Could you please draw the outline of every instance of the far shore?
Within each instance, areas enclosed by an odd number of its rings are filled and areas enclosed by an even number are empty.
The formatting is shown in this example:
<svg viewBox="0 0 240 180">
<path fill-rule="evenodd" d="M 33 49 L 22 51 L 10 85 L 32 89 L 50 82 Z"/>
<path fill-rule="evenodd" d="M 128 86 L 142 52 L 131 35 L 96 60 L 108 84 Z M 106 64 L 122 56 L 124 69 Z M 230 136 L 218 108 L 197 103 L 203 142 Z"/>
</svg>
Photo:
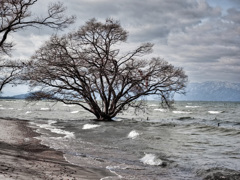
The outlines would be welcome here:
<svg viewBox="0 0 240 180">
<path fill-rule="evenodd" d="M 46 146 L 40 144 L 39 140 L 33 138 L 40 135 L 36 133 L 31 128 L 27 126 L 28 121 L 18 120 L 14 120 L 0 119 L 0 175 L 0 179 L 9 180 L 16 180 L 14 179 L 27 180 L 33 179 L 35 180 L 39 179 L 50 180 L 90 180 L 100 179 L 109 176 L 114 176 L 105 169 L 98 169 L 82 167 L 70 164 L 63 157 L 63 153 L 50 148 Z"/>
</svg>

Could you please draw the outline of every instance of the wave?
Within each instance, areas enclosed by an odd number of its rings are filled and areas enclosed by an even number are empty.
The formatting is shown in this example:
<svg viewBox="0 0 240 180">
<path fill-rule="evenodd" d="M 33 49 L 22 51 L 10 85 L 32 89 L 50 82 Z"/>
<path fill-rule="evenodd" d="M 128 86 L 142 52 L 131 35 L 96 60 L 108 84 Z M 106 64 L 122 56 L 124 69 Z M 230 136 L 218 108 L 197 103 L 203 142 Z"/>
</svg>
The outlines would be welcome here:
<svg viewBox="0 0 240 180">
<path fill-rule="evenodd" d="M 75 107 L 76 105 L 63 104 L 63 106 L 71 107 Z"/>
<path fill-rule="evenodd" d="M 29 114 L 33 112 L 30 111 L 28 111 L 24 114 Z"/>
<path fill-rule="evenodd" d="M 135 139 L 140 135 L 137 131 L 133 130 L 128 134 L 128 138 L 133 139 Z"/>
<path fill-rule="evenodd" d="M 79 112 L 80 111 L 73 111 L 70 113 L 75 114 Z"/>
<path fill-rule="evenodd" d="M 187 108 L 198 108 L 202 106 L 200 106 L 184 106 Z"/>
<path fill-rule="evenodd" d="M 142 163 L 155 166 L 158 166 L 163 164 L 163 161 L 162 160 L 157 158 L 155 154 L 145 154 L 145 156 L 139 160 L 142 162 Z"/>
<path fill-rule="evenodd" d="M 100 127 L 100 125 L 92 124 L 87 124 L 83 125 L 83 128 L 81 129 L 91 129 L 95 128 Z"/>
<path fill-rule="evenodd" d="M 154 111 L 164 112 L 168 112 L 167 111 L 166 109 L 154 109 Z"/>
<path fill-rule="evenodd" d="M 44 111 L 49 111 L 51 109 L 49 108 L 42 108 L 39 110 Z"/>
<path fill-rule="evenodd" d="M 116 173 L 118 172 L 115 172 L 115 169 L 124 169 L 126 168 L 122 168 L 119 166 L 107 166 L 106 169 L 107 169 L 112 173 L 114 174 L 119 178 L 117 179 L 121 179 L 124 178 L 120 175 Z M 111 177 L 103 177 L 105 178 L 101 178 L 100 180 L 111 179 L 113 178 Z"/>
<path fill-rule="evenodd" d="M 178 120 L 184 120 L 195 119 L 193 117 L 187 116 L 185 117 L 180 117 L 176 119 Z"/>
<path fill-rule="evenodd" d="M 154 104 L 150 104 L 149 107 L 155 107 L 159 105 Z"/>
<path fill-rule="evenodd" d="M 50 131 L 57 134 L 61 134 L 65 135 L 64 138 L 70 139 L 75 137 L 74 133 L 69 131 L 66 131 L 61 129 L 53 128 L 55 129 L 51 129 Z"/>
<path fill-rule="evenodd" d="M 197 175 L 202 177 L 204 179 L 239 179 L 240 175 L 240 172 L 236 170 L 232 169 L 225 168 L 219 167 L 213 167 L 215 168 L 205 169 L 197 171 Z"/>
<path fill-rule="evenodd" d="M 115 117 L 111 119 L 114 121 L 119 122 L 125 120 L 123 118 Z"/>
<path fill-rule="evenodd" d="M 191 114 L 193 112 L 180 111 L 171 111 L 175 114 Z"/>
<path fill-rule="evenodd" d="M 208 111 L 208 113 L 212 114 L 216 114 L 223 113 L 223 111 Z"/>
<path fill-rule="evenodd" d="M 50 121 L 49 119 L 48 124 L 41 124 L 34 122 L 30 122 L 30 124 L 34 125 L 43 129 L 45 129 L 51 131 L 52 133 L 64 135 L 64 138 L 70 139 L 71 138 L 75 138 L 75 136 L 73 132 L 67 131 L 62 129 L 56 128 L 56 127 L 51 124 L 53 124 L 57 123 L 57 121 L 51 120 Z"/>
</svg>

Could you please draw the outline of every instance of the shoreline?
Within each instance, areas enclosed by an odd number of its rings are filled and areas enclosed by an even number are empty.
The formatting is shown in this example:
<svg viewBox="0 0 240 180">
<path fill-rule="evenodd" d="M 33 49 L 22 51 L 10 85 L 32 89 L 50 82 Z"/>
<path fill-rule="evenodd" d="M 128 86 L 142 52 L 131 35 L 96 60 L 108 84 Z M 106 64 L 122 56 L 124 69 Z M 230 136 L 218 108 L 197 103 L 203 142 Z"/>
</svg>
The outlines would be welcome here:
<svg viewBox="0 0 240 180">
<path fill-rule="evenodd" d="M 27 126 L 29 121 L 25 120 L 11 120 L 0 118 L 0 155 L 0 179 L 11 180 L 19 179 L 23 180 L 32 179 L 41 179 L 48 180 L 52 179 L 73 180 L 82 179 L 86 180 L 91 179 L 99 179 L 110 176 L 114 176 L 115 175 L 104 169 L 87 168 L 71 164 L 64 159 L 62 152 L 52 149 L 46 146 L 41 144 L 40 141 L 33 137 L 40 136 L 31 128 Z"/>
</svg>

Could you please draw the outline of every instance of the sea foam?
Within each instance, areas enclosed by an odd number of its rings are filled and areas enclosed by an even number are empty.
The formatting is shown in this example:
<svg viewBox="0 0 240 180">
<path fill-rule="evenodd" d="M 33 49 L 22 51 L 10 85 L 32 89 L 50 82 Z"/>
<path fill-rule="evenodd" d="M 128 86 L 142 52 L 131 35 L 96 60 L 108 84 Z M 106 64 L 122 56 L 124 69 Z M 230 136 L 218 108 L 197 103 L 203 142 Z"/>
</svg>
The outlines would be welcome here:
<svg viewBox="0 0 240 180">
<path fill-rule="evenodd" d="M 114 117 L 113 119 L 112 117 L 112 120 L 118 122 L 123 121 L 123 119 L 118 117 Z"/>
<path fill-rule="evenodd" d="M 192 112 L 180 111 L 171 111 L 175 114 L 190 114 Z"/>
<path fill-rule="evenodd" d="M 208 113 L 213 114 L 218 114 L 223 112 L 221 111 L 208 111 Z"/>
<path fill-rule="evenodd" d="M 83 128 L 81 129 L 91 129 L 95 128 L 100 127 L 100 125 L 92 124 L 87 124 L 83 125 Z"/>
<path fill-rule="evenodd" d="M 109 170 L 109 171 L 119 177 L 118 178 L 118 179 L 122 179 L 123 177 L 115 172 L 115 169 L 123 169 L 119 167 L 121 166 L 108 166 L 105 168 Z M 105 178 L 101 178 L 100 180 L 112 179 L 112 177 L 103 177 Z"/>
<path fill-rule="evenodd" d="M 42 108 L 39 110 L 44 111 L 49 111 L 51 109 L 49 108 Z"/>
<path fill-rule="evenodd" d="M 148 105 L 151 107 L 155 107 L 159 105 L 153 104 Z"/>
<path fill-rule="evenodd" d="M 63 106 L 71 107 L 75 107 L 76 105 L 67 104 L 63 104 Z"/>
<path fill-rule="evenodd" d="M 187 108 L 198 108 L 202 106 L 200 106 L 184 106 Z"/>
<path fill-rule="evenodd" d="M 70 139 L 75 137 L 74 133 L 69 131 L 67 131 L 60 129 L 54 128 L 50 130 L 52 132 L 57 134 L 61 134 L 64 135 L 64 138 Z"/>
<path fill-rule="evenodd" d="M 154 109 L 154 111 L 164 112 L 168 112 L 167 111 L 166 109 Z"/>
<path fill-rule="evenodd" d="M 145 156 L 139 160 L 141 161 L 141 162 L 145 164 L 159 166 L 157 165 L 162 165 L 163 164 L 162 160 L 157 158 L 155 154 L 145 154 Z"/>
<path fill-rule="evenodd" d="M 80 111 L 73 111 L 70 113 L 75 114 L 79 112 Z"/>
<path fill-rule="evenodd" d="M 60 129 L 52 125 L 58 122 L 54 120 L 50 120 L 49 119 L 48 124 L 40 124 L 33 122 L 30 123 L 43 129 L 44 129 L 48 130 L 53 133 L 58 134 L 64 135 L 64 138 L 71 139 L 69 138 L 74 138 L 75 136 L 73 132 L 68 131 Z"/>
<path fill-rule="evenodd" d="M 137 131 L 133 130 L 128 134 L 128 138 L 133 139 L 135 139 L 140 135 Z"/>
</svg>

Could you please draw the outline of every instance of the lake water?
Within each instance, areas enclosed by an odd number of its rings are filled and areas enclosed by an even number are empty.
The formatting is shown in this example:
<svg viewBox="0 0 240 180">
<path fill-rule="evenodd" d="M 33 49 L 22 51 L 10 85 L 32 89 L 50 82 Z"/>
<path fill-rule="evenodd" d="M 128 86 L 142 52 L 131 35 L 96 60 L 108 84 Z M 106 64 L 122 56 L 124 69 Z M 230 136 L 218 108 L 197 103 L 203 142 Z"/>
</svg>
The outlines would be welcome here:
<svg viewBox="0 0 240 180">
<path fill-rule="evenodd" d="M 102 168 L 106 169 L 116 174 L 116 177 L 106 177 L 102 179 L 161 179 L 165 180 L 174 179 L 207 179 L 217 174 L 222 177 L 240 178 L 239 174 L 240 170 L 240 103 L 226 102 L 176 102 L 173 109 L 163 109 L 156 101 L 147 101 L 148 109 L 144 112 L 135 113 L 133 108 L 124 112 L 116 117 L 114 122 L 98 122 L 91 120 L 95 117 L 77 106 L 51 102 L 44 102 L 28 103 L 22 100 L 0 100 L 0 118 L 21 119 L 30 120 L 30 126 L 35 128 L 41 135 L 39 138 L 47 146 L 63 151 L 67 161 L 80 166 Z"/>
</svg>

